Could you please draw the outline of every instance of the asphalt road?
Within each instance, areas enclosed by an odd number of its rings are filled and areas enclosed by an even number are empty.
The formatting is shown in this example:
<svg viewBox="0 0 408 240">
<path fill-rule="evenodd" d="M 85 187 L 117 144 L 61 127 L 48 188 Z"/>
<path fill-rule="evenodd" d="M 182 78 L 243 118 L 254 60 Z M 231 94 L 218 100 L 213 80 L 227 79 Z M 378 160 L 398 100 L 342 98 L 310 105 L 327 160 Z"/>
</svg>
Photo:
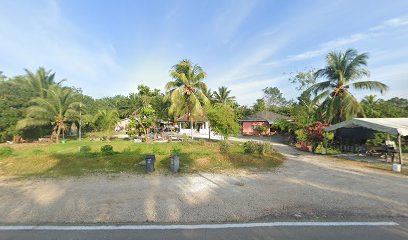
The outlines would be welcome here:
<svg viewBox="0 0 408 240">
<path fill-rule="evenodd" d="M 184 240 L 191 239 L 200 240 L 209 239 L 213 240 L 218 239 L 232 239 L 236 240 L 245 239 L 272 239 L 295 240 L 315 240 L 324 239 L 339 240 L 343 239 L 348 240 L 358 239 L 383 240 L 397 240 L 408 239 L 408 233 L 407 228 L 408 224 L 404 223 L 394 226 L 279 226 L 257 227 L 216 228 L 180 229 L 134 229 L 84 230 L 75 229 L 71 230 L 0 230 L 0 239 L 19 239 L 41 240 L 56 239 L 63 240 L 84 239 L 91 240 L 114 239 L 126 240 L 127 239 L 142 239 L 146 240 L 151 239 Z"/>
</svg>

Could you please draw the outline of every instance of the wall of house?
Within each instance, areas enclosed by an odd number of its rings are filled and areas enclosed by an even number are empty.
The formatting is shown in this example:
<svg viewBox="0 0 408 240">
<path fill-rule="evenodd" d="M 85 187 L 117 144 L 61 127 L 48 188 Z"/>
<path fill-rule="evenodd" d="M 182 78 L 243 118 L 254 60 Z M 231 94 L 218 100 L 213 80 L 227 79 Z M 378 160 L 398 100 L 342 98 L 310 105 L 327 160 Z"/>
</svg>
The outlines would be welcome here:
<svg viewBox="0 0 408 240">
<path fill-rule="evenodd" d="M 267 122 L 256 122 L 248 121 L 246 122 L 242 122 L 242 134 L 245 135 L 268 135 L 270 132 L 269 123 Z M 268 128 L 268 130 L 263 132 L 258 131 L 253 129 L 256 126 L 264 126 Z"/>
<path fill-rule="evenodd" d="M 205 134 L 209 134 L 209 122 L 199 122 L 200 128 L 198 129 L 197 123 L 193 123 L 193 131 L 194 133 Z M 178 124 L 179 128 L 179 133 L 181 134 L 185 134 L 189 135 L 191 133 L 191 129 L 187 126 L 188 127 L 183 127 L 183 123 L 182 125 L 180 121 Z M 211 136 L 215 136 L 216 134 L 211 131 L 211 133 L 210 131 Z"/>
</svg>

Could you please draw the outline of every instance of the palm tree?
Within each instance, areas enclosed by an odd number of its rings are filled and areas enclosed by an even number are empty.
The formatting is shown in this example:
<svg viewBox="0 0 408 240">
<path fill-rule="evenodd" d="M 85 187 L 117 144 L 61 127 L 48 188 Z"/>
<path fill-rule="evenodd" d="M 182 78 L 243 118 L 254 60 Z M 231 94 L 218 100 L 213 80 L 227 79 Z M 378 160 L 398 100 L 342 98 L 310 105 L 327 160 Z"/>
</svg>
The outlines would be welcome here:
<svg viewBox="0 0 408 240">
<path fill-rule="evenodd" d="M 216 91 L 214 91 L 214 98 L 215 102 L 225 104 L 232 104 L 236 101 L 236 97 L 234 96 L 230 96 L 230 94 L 231 90 L 228 90 L 228 88 L 224 86 L 222 86 L 218 88 L 218 92 Z"/>
<path fill-rule="evenodd" d="M 369 77 L 369 71 L 363 67 L 367 65 L 367 61 L 368 57 L 367 53 L 359 54 L 355 49 L 349 49 L 345 52 L 331 52 L 326 57 L 326 67 L 316 71 L 314 75 L 316 79 L 322 77 L 327 80 L 315 84 L 308 89 L 316 95 L 314 101 L 318 102 L 322 99 L 324 99 L 319 108 L 319 111 L 328 123 L 335 123 L 349 119 L 359 115 L 364 115 L 363 109 L 355 97 L 350 93 L 349 89 L 353 88 L 356 90 L 376 90 L 382 93 L 388 90 L 388 86 L 378 81 L 356 81 L 363 77 Z"/>
<path fill-rule="evenodd" d="M 108 110 L 104 109 L 105 110 L 99 110 L 97 114 L 95 115 L 94 119 L 94 123 L 97 123 L 102 129 L 106 131 L 107 136 L 106 140 L 108 141 L 106 142 L 110 142 L 110 132 L 116 125 L 120 119 L 119 118 L 119 114 L 117 110 L 116 109 L 112 109 Z"/>
<path fill-rule="evenodd" d="M 378 100 L 376 95 L 368 95 L 364 97 L 361 102 L 362 104 L 370 106 L 374 106 L 377 102 L 378 104 Z"/>
<path fill-rule="evenodd" d="M 55 73 L 54 73 L 50 70 L 46 71 L 44 67 L 39 67 L 35 73 L 27 69 L 25 69 L 26 74 L 25 75 L 17 76 L 16 78 L 16 82 L 14 83 L 24 86 L 31 92 L 34 97 L 38 97 L 45 98 L 47 93 L 47 91 L 51 86 L 56 85 L 61 86 L 62 81 L 63 82 L 67 80 L 64 79 L 58 82 L 55 81 Z"/>
<path fill-rule="evenodd" d="M 375 110 L 376 105 L 380 102 L 379 101 L 376 96 L 377 95 L 367 95 L 369 96 L 365 96 L 362 100 L 361 103 L 363 107 L 366 117 L 378 117 L 381 115 L 380 112 Z"/>
<path fill-rule="evenodd" d="M 46 98 L 37 97 L 30 101 L 31 106 L 27 108 L 26 118 L 25 118 L 18 122 L 17 127 L 19 129 L 21 129 L 32 126 L 43 126 L 49 124 L 54 125 L 53 132 L 51 136 L 56 138 L 56 142 L 59 143 L 59 135 L 65 130 L 67 121 L 78 113 L 78 108 L 80 103 L 76 101 L 74 92 L 69 88 L 62 88 L 58 86 L 54 85 L 49 88 L 46 92 Z"/>
<path fill-rule="evenodd" d="M 169 113 L 178 116 L 185 114 L 188 114 L 188 119 L 190 120 L 191 136 L 193 139 L 193 116 L 197 114 L 203 114 L 203 107 L 209 103 L 209 100 L 205 94 L 208 90 L 206 84 L 202 81 L 207 75 L 200 66 L 194 65 L 188 60 L 183 60 L 173 66 L 170 75 L 174 80 L 169 82 L 166 85 L 167 94 L 164 100 L 170 100 L 171 104 L 169 109 Z"/>
</svg>

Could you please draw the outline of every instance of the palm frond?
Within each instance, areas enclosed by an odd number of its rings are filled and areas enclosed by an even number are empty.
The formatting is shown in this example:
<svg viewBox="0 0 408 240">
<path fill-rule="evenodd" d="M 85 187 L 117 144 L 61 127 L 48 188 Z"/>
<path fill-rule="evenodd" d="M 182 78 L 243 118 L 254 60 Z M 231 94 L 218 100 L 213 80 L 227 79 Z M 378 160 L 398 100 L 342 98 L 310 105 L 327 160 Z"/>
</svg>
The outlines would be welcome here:
<svg viewBox="0 0 408 240">
<path fill-rule="evenodd" d="M 381 94 L 385 93 L 389 88 L 388 86 L 378 81 L 359 81 L 361 82 L 357 82 L 351 83 L 351 86 L 356 89 L 361 90 L 375 90 L 380 91 Z"/>
</svg>

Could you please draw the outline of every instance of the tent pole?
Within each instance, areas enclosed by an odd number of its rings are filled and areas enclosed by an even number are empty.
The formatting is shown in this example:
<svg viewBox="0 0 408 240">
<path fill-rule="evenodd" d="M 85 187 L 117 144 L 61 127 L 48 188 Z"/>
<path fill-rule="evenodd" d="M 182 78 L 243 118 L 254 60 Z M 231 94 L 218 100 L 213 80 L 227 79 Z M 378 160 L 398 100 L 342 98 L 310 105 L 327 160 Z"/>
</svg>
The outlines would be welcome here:
<svg viewBox="0 0 408 240">
<path fill-rule="evenodd" d="M 401 139 L 401 135 L 398 135 L 398 139 L 399 149 L 399 153 L 400 163 L 402 166 L 403 163 L 402 154 Z"/>
</svg>

